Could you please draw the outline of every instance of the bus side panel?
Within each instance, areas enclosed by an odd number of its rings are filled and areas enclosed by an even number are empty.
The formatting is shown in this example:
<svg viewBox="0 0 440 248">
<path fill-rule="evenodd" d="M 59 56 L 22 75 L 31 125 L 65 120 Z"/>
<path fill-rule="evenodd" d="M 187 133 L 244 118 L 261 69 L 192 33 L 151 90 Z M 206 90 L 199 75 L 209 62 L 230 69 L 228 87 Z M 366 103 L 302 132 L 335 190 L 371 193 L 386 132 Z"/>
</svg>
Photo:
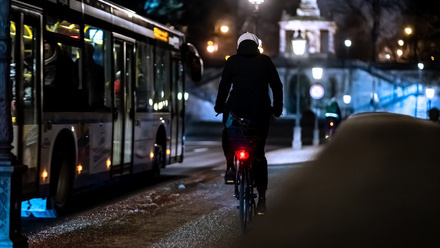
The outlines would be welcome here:
<svg viewBox="0 0 440 248">
<path fill-rule="evenodd" d="M 94 121 L 89 125 L 89 140 L 90 150 L 89 148 L 90 155 L 88 156 L 89 160 L 89 174 L 95 174 L 103 172 L 108 172 L 109 168 L 108 166 L 108 162 L 111 158 L 112 134 L 112 117 L 111 113 L 107 114 L 103 114 L 97 118 L 96 116 L 98 122 Z"/>
<path fill-rule="evenodd" d="M 151 113 L 136 113 L 136 122 L 134 130 L 134 148 L 133 169 L 133 173 L 152 169 L 152 164 L 154 157 L 153 158 L 156 131 L 153 127 L 154 120 Z"/>
<path fill-rule="evenodd" d="M 112 117 L 111 113 L 84 113 L 84 117 L 83 122 L 89 124 L 82 124 L 80 129 L 77 131 L 78 161 L 76 171 L 74 187 L 78 188 L 109 180 L 110 178 L 110 171 L 109 173 L 111 159 L 112 133 Z"/>
</svg>

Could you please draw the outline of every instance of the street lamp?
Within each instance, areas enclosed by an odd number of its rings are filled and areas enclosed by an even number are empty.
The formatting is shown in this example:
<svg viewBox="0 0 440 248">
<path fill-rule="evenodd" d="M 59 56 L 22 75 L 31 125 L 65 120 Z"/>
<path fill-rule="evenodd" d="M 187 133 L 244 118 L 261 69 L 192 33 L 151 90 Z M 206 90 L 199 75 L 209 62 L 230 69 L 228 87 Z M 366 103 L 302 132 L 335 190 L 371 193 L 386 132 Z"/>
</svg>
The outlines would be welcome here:
<svg viewBox="0 0 440 248">
<path fill-rule="evenodd" d="M 254 13 L 255 22 L 255 26 L 254 31 L 257 36 L 258 36 L 257 31 L 258 19 L 258 15 L 259 5 L 263 3 L 265 1 L 263 0 L 249 0 L 249 2 L 255 6 Z"/>
<path fill-rule="evenodd" d="M 350 104 L 351 100 L 351 95 L 347 94 L 344 94 L 343 97 L 343 101 L 345 105 L 344 108 L 344 117 L 345 119 L 348 115 L 348 104 Z"/>
<path fill-rule="evenodd" d="M 349 55 L 349 50 L 352 44 L 352 41 L 350 39 L 346 39 L 344 42 L 344 44 L 346 47 L 346 59 L 348 59 Z"/>
<path fill-rule="evenodd" d="M 349 104 L 351 101 L 351 96 L 349 94 L 345 94 L 343 97 L 343 101 L 345 104 Z"/>
<path fill-rule="evenodd" d="M 415 115 L 413 116 L 417 117 L 418 102 L 419 88 L 419 83 L 421 83 L 422 77 L 422 71 L 424 68 L 424 64 L 422 63 L 418 63 L 419 73 L 419 79 L 416 84 L 415 102 Z"/>
<path fill-rule="evenodd" d="M 417 37 L 413 28 L 409 27 L 406 27 L 404 30 L 405 33 L 408 38 L 408 47 L 411 41 L 413 46 L 412 51 L 412 57 L 413 61 L 418 61 L 418 52 L 417 50 L 418 46 L 418 42 Z"/>
<path fill-rule="evenodd" d="M 259 5 L 263 3 L 265 1 L 263 0 L 249 0 L 249 2 L 255 6 L 255 11 L 258 11 L 259 7 Z"/>
<path fill-rule="evenodd" d="M 217 51 L 217 47 L 215 43 L 212 41 L 208 41 L 207 44 L 207 48 L 206 48 L 209 53 L 213 53 Z"/>
<path fill-rule="evenodd" d="M 302 56 L 305 54 L 306 45 L 306 41 L 301 35 L 301 30 L 298 30 L 298 35 L 292 40 L 292 44 L 293 50 L 294 55 L 301 57 Z"/>
<path fill-rule="evenodd" d="M 298 61 L 298 65 L 296 85 L 296 115 L 294 131 L 294 135 L 292 145 L 293 149 L 301 149 L 302 147 L 301 132 L 300 117 L 301 113 L 300 104 L 300 82 L 301 64 L 299 59 Z M 298 30 L 298 35 L 292 39 L 292 46 L 294 55 L 301 57 L 305 54 L 306 46 L 306 40 L 301 36 L 301 32 L 302 31 Z"/>
<path fill-rule="evenodd" d="M 323 68 L 318 67 L 314 67 L 313 69 L 312 67 L 312 75 L 315 80 L 321 80 L 323 73 Z"/>
<path fill-rule="evenodd" d="M 225 25 L 222 25 L 220 28 L 220 32 L 225 34 L 229 32 L 229 26 Z"/>
<path fill-rule="evenodd" d="M 428 110 L 431 109 L 431 101 L 435 94 L 435 89 L 430 87 L 428 88 L 426 88 L 425 91 L 426 96 L 428 99 Z"/>
<path fill-rule="evenodd" d="M 318 146 L 320 142 L 319 137 L 318 121 L 319 111 L 317 103 L 317 101 L 323 97 L 324 93 L 324 89 L 322 85 L 318 83 L 316 83 L 311 86 L 310 91 L 310 96 L 314 99 L 315 111 L 316 111 L 314 124 L 313 139 L 313 146 Z M 314 79 L 317 80 L 321 80 L 322 78 L 323 72 L 323 68 L 317 67 L 313 68 L 312 69 L 312 74 Z"/>
</svg>

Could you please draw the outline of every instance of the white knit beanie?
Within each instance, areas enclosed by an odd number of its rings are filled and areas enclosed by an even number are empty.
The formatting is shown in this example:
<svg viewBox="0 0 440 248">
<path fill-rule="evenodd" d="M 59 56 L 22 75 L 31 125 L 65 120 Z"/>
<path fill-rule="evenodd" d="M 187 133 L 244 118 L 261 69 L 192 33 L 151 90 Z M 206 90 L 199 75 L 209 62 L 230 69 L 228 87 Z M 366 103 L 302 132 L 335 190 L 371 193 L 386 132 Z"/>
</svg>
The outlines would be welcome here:
<svg viewBox="0 0 440 248">
<path fill-rule="evenodd" d="M 241 42 L 245 40 L 250 40 L 254 41 L 257 45 L 259 45 L 259 41 L 258 37 L 254 34 L 247 32 L 243 34 L 238 38 L 237 44 L 237 48 L 238 48 Z"/>
</svg>

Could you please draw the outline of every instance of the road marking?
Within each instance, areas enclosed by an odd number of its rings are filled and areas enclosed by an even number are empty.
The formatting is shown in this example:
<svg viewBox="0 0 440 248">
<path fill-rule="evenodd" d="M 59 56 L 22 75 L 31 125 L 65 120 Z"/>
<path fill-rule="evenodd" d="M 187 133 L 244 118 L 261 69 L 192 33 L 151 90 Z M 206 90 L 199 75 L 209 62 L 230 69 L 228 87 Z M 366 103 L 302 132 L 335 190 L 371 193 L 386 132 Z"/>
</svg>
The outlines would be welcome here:
<svg viewBox="0 0 440 248">
<path fill-rule="evenodd" d="M 195 151 L 193 152 L 198 153 L 208 151 L 208 148 L 198 148 L 193 150 Z"/>
</svg>

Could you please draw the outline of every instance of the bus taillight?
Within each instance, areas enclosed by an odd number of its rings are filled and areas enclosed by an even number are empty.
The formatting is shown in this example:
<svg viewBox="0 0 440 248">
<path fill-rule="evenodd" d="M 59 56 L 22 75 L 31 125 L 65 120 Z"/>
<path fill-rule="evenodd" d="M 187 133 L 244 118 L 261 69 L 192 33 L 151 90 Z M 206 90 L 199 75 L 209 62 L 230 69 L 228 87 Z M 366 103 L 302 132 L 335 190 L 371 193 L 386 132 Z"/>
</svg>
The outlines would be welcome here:
<svg viewBox="0 0 440 248">
<path fill-rule="evenodd" d="M 43 180 L 46 180 L 48 176 L 48 174 L 46 170 L 45 169 L 42 173 L 42 176 Z"/>
<path fill-rule="evenodd" d="M 107 165 L 107 169 L 109 169 L 111 165 L 111 160 L 109 159 L 107 159 L 106 164 Z"/>
</svg>

